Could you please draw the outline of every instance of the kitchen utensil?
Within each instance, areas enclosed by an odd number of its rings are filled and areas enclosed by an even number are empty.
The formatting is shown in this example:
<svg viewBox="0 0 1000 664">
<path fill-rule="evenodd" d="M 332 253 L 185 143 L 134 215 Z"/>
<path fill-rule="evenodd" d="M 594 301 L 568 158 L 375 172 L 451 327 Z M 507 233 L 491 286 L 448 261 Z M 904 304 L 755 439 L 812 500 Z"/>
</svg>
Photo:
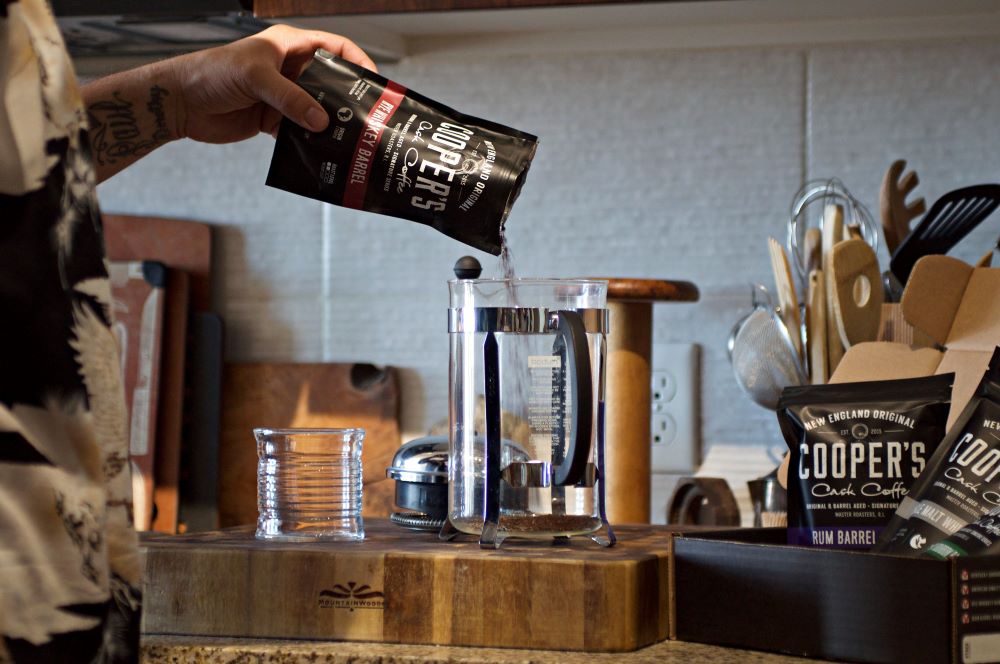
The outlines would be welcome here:
<svg viewBox="0 0 1000 664">
<path fill-rule="evenodd" d="M 482 548 L 497 548 L 507 536 L 544 539 L 587 534 L 606 547 L 614 543 L 614 535 L 606 519 L 603 421 L 607 317 L 607 281 L 585 279 L 455 279 L 449 282 L 450 391 L 449 524 L 458 531 L 479 536 Z M 475 406 L 481 394 L 485 401 L 485 431 L 476 431 Z M 505 449 L 526 449 L 530 461 L 520 461 Z M 502 437 L 509 437 L 514 446 L 504 446 Z M 603 527 L 607 535 L 594 534 Z"/>
<path fill-rule="evenodd" d="M 796 352 L 787 329 L 771 303 L 766 289 L 758 284 L 753 287 L 753 310 L 739 328 L 733 343 L 732 362 L 735 377 L 739 386 L 754 402 L 768 409 L 775 409 L 783 387 L 803 384 L 806 379 L 800 359 Z"/>
<path fill-rule="evenodd" d="M 832 203 L 825 206 L 822 230 L 822 252 L 823 273 L 826 280 L 824 287 L 826 299 L 826 332 L 827 366 L 828 372 L 832 374 L 843 355 L 843 348 L 836 322 L 834 294 L 836 287 L 833 281 L 833 272 L 831 263 L 834 246 L 839 242 L 843 232 L 843 215 L 844 209 L 840 204 Z"/>
<path fill-rule="evenodd" d="M 448 505 L 448 470 L 449 440 L 447 436 L 427 436 L 407 442 L 399 448 L 393 457 L 392 463 L 386 470 L 386 476 L 395 481 L 395 504 L 401 511 L 394 511 L 389 518 L 394 524 L 415 530 L 439 532 L 447 519 Z M 503 456 L 515 461 L 526 462 L 531 460 L 524 450 L 505 438 Z M 520 500 L 519 509 L 526 509 L 524 491 L 506 497 L 512 505 Z M 514 490 L 501 486 L 501 495 Z"/>
<path fill-rule="evenodd" d="M 780 315 L 789 333 L 793 345 L 799 357 L 803 357 L 803 344 L 801 334 L 801 323 L 798 300 L 787 256 L 784 249 L 778 241 L 772 237 L 768 239 L 768 244 L 771 264 L 779 306 Z"/>
<path fill-rule="evenodd" d="M 410 529 L 439 531 L 447 517 L 447 494 L 449 442 L 447 436 L 429 436 L 409 441 L 401 446 L 392 459 L 392 463 L 386 470 L 386 477 L 395 480 L 395 505 L 404 512 L 394 512 L 389 516 L 392 522 Z"/>
<path fill-rule="evenodd" d="M 925 200 L 920 198 L 907 205 L 905 198 L 919 185 L 919 178 L 916 172 L 912 170 L 904 175 L 906 160 L 895 160 L 888 169 L 883 179 L 880 192 L 880 208 L 883 232 L 890 255 L 894 253 L 909 233 L 911 221 L 925 212 Z"/>
<path fill-rule="evenodd" d="M 844 208 L 839 204 L 828 204 L 824 209 L 824 216 L 821 230 L 822 234 L 822 259 L 824 263 L 829 260 L 830 253 L 835 245 L 842 240 L 843 229 L 844 225 Z"/>
<path fill-rule="evenodd" d="M 167 267 L 160 374 L 160 394 L 158 412 L 154 492 L 155 513 L 153 529 L 160 532 L 173 533 L 179 530 L 180 492 L 180 478 L 185 448 L 197 443 L 183 431 L 185 427 L 196 415 L 187 409 L 186 400 L 190 393 L 187 388 L 192 374 L 203 368 L 191 365 L 188 353 L 191 337 L 189 325 L 194 315 L 190 305 L 191 275 L 184 270 Z"/>
<path fill-rule="evenodd" d="M 732 327 L 728 336 L 726 346 L 728 358 L 731 364 L 733 360 L 733 353 L 735 348 L 736 340 L 740 330 L 753 313 L 752 308 L 751 311 L 740 317 Z M 762 284 L 760 287 L 763 288 Z"/>
<path fill-rule="evenodd" d="M 186 352 L 186 372 L 184 411 L 185 417 L 178 486 L 179 499 L 178 516 L 180 532 L 192 532 L 219 529 L 219 482 L 220 426 L 222 395 L 223 349 L 223 323 L 218 315 L 206 312 L 192 312 L 188 328 L 189 337 Z"/>
<path fill-rule="evenodd" d="M 783 527 L 787 525 L 787 493 L 778 480 L 778 468 L 765 476 L 748 482 L 747 484 L 754 510 L 754 516 L 753 523 L 754 527 Z"/>
<path fill-rule="evenodd" d="M 821 269 L 822 263 L 822 232 L 820 228 L 813 227 L 806 230 L 803 249 L 805 269 L 805 275 L 808 276 L 814 269 Z"/>
<path fill-rule="evenodd" d="M 106 214 L 102 217 L 107 256 L 113 261 L 155 260 L 168 267 L 165 291 L 162 351 L 160 363 L 160 389 L 156 426 L 156 457 L 153 471 L 155 515 L 151 526 L 161 532 L 177 532 L 180 504 L 185 499 L 180 493 L 181 457 L 191 453 L 185 448 L 195 440 L 184 431 L 185 424 L 197 420 L 185 410 L 186 388 L 189 374 L 200 369 L 187 362 L 188 324 L 193 311 L 207 311 L 211 305 L 211 267 L 212 247 L 210 225 L 199 222 L 164 218 Z M 248 518 L 253 519 L 253 499 L 248 498 Z M 242 429 L 244 437 L 248 435 L 249 426 Z M 248 484 L 252 492 L 252 478 Z"/>
<path fill-rule="evenodd" d="M 885 270 L 882 274 L 883 289 L 885 302 L 898 304 L 902 295 L 903 287 L 893 273 L 889 270 Z"/>
<path fill-rule="evenodd" d="M 844 212 L 844 223 L 859 225 L 864 239 L 873 247 L 877 255 L 880 241 L 878 227 L 867 208 L 848 190 L 840 180 L 833 178 L 824 180 L 813 180 L 805 183 L 793 197 L 791 204 L 787 244 L 789 251 L 789 257 L 803 292 L 809 271 L 807 266 L 806 235 L 810 228 L 821 228 L 828 205 L 840 205 Z"/>
<path fill-rule="evenodd" d="M 809 274 L 808 297 L 807 335 L 809 351 L 809 360 L 810 378 L 812 384 L 826 384 L 829 375 L 827 350 L 826 345 L 827 318 L 826 305 L 825 282 L 822 270 L 814 270 Z"/>
<path fill-rule="evenodd" d="M 257 443 L 258 465 L 258 514 L 256 538 L 291 541 L 313 541 L 339 539 L 359 540 L 364 538 L 364 526 L 362 514 L 362 453 L 364 429 L 279 429 L 257 428 L 253 432 Z"/>
<path fill-rule="evenodd" d="M 810 303 L 809 298 L 809 276 L 813 271 L 822 269 L 822 233 L 820 228 L 813 227 L 806 230 L 804 240 L 803 251 L 805 260 L 806 278 L 801 288 L 800 317 L 802 325 L 801 334 L 803 341 L 803 361 L 807 369 L 807 373 L 811 373 L 811 353 L 810 349 L 812 345 L 809 340 L 810 329 L 808 324 Z"/>
<path fill-rule="evenodd" d="M 677 483 L 668 503 L 667 520 L 668 524 L 738 527 L 740 523 L 740 514 L 738 504 L 731 488 L 725 478 L 711 477 L 682 477 Z"/>
<path fill-rule="evenodd" d="M 831 277 L 829 282 L 832 286 L 831 299 L 834 305 L 833 314 L 840 340 L 845 348 L 858 343 L 875 340 L 878 336 L 883 298 L 881 277 L 877 258 L 871 248 L 862 239 L 852 239 L 838 243 L 834 246 L 830 263 Z"/>
<path fill-rule="evenodd" d="M 161 263 L 150 261 L 111 261 L 108 266 L 113 302 L 112 310 L 115 338 L 122 355 L 122 375 L 125 400 L 129 416 L 128 421 L 129 456 L 132 468 L 133 500 L 133 518 L 136 530 L 150 530 L 153 524 L 155 475 L 156 470 L 158 407 L 160 393 L 161 355 L 164 338 L 164 309 L 167 270 Z"/>
<path fill-rule="evenodd" d="M 605 454 L 607 514 L 609 520 L 616 523 L 649 523 L 651 517 L 651 467 L 655 444 L 651 445 L 652 423 L 646 415 L 653 407 L 652 393 L 653 311 L 657 302 L 696 302 L 701 297 L 696 286 L 690 282 L 658 279 L 608 278 L 608 312 L 610 327 L 607 337 L 607 356 L 605 414 L 605 429 L 612 434 Z M 686 448 L 690 455 L 672 455 L 673 462 L 685 467 L 697 466 L 696 449 Z M 648 477 L 650 481 L 636 481 Z"/>
<path fill-rule="evenodd" d="M 1000 184 L 982 184 L 951 191 L 938 199 L 913 231 L 901 243 L 892 256 L 890 263 L 891 272 L 904 287 L 914 265 L 919 258 L 931 254 L 945 254 L 995 210 L 1000 204 Z"/>
</svg>

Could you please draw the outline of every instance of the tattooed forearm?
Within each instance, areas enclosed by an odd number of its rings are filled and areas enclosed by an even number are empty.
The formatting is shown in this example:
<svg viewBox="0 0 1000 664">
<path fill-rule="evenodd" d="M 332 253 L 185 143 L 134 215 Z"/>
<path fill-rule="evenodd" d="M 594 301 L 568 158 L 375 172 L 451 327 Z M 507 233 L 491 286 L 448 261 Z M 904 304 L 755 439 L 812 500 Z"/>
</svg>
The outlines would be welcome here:
<svg viewBox="0 0 1000 664">
<path fill-rule="evenodd" d="M 165 60 L 98 79 L 83 86 L 81 90 L 89 120 L 89 135 L 92 158 L 98 181 L 102 182 L 164 144 L 179 137 L 176 129 L 181 97 L 174 60 Z"/>
<path fill-rule="evenodd" d="M 147 154 L 170 139 L 170 132 L 167 126 L 164 99 L 170 93 L 165 89 L 154 84 L 150 89 L 146 109 L 151 117 L 137 117 L 133 102 L 127 99 L 117 90 L 111 93 L 111 98 L 92 103 L 88 107 L 92 148 L 97 164 L 102 166 L 119 164 L 123 166 Z"/>
</svg>

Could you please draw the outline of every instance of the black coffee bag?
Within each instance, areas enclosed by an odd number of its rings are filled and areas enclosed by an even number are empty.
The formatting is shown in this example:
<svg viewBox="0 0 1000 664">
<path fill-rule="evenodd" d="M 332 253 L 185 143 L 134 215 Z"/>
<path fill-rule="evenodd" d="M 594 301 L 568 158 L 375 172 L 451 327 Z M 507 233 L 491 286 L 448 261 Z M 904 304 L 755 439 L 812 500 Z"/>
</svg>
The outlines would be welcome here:
<svg viewBox="0 0 1000 664">
<path fill-rule="evenodd" d="M 964 526 L 946 538 L 924 547 L 920 555 L 938 559 L 946 559 L 954 557 L 974 556 L 1000 553 L 1000 506 L 992 510 L 972 523 Z"/>
<path fill-rule="evenodd" d="M 870 549 L 876 542 L 879 534 L 925 466 L 944 435 L 954 374 L 914 379 L 791 387 L 784 389 L 777 410 L 780 425 L 791 454 L 788 477 L 788 542 L 792 544 L 835 548 Z"/>
<path fill-rule="evenodd" d="M 996 350 L 976 392 L 929 461 L 928 466 L 907 497 L 903 499 L 876 547 L 876 551 L 902 555 L 919 556 L 931 546 L 949 537 L 1000 507 L 1000 349 Z M 975 536 L 985 533 L 992 522 L 986 520 L 978 529 L 974 528 L 960 537 L 968 537 L 971 544 L 983 541 Z"/>
<path fill-rule="evenodd" d="M 330 116 L 330 125 L 321 133 L 313 133 L 284 118 L 280 126 L 266 184 L 290 192 L 334 204 L 402 218 L 426 224 L 455 239 L 495 255 L 500 253 L 503 227 L 513 203 L 519 193 L 538 143 L 535 136 L 489 121 L 465 115 L 354 64 L 317 49 L 313 60 L 296 82 L 319 102 Z"/>
</svg>

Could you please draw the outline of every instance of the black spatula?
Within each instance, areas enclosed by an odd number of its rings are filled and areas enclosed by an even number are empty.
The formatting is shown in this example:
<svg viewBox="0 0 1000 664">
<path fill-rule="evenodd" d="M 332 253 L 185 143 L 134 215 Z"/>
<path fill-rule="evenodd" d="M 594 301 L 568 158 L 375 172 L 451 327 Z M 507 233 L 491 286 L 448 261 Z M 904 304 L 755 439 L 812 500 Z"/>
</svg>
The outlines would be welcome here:
<svg viewBox="0 0 1000 664">
<path fill-rule="evenodd" d="M 1000 184 L 982 184 L 951 191 L 938 199 L 912 232 L 902 241 L 892 256 L 889 267 L 901 285 L 905 284 L 917 260 L 925 255 L 946 253 L 988 216 L 1000 205 Z"/>
</svg>

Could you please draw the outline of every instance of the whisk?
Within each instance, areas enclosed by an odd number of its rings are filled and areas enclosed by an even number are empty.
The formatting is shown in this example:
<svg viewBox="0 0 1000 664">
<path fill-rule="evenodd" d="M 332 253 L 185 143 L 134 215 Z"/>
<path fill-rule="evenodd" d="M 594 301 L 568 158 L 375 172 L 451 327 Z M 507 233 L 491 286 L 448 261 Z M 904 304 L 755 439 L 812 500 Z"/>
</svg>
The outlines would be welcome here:
<svg viewBox="0 0 1000 664">
<path fill-rule="evenodd" d="M 787 244 L 799 287 L 804 291 L 808 277 L 806 267 L 808 258 L 805 254 L 805 232 L 811 227 L 821 228 L 825 207 L 830 204 L 841 205 L 844 211 L 844 226 L 855 225 L 859 226 L 864 240 L 878 253 L 880 239 L 879 228 L 866 206 L 853 196 L 843 183 L 837 178 L 813 180 L 806 182 L 793 197 L 791 205 Z"/>
</svg>

